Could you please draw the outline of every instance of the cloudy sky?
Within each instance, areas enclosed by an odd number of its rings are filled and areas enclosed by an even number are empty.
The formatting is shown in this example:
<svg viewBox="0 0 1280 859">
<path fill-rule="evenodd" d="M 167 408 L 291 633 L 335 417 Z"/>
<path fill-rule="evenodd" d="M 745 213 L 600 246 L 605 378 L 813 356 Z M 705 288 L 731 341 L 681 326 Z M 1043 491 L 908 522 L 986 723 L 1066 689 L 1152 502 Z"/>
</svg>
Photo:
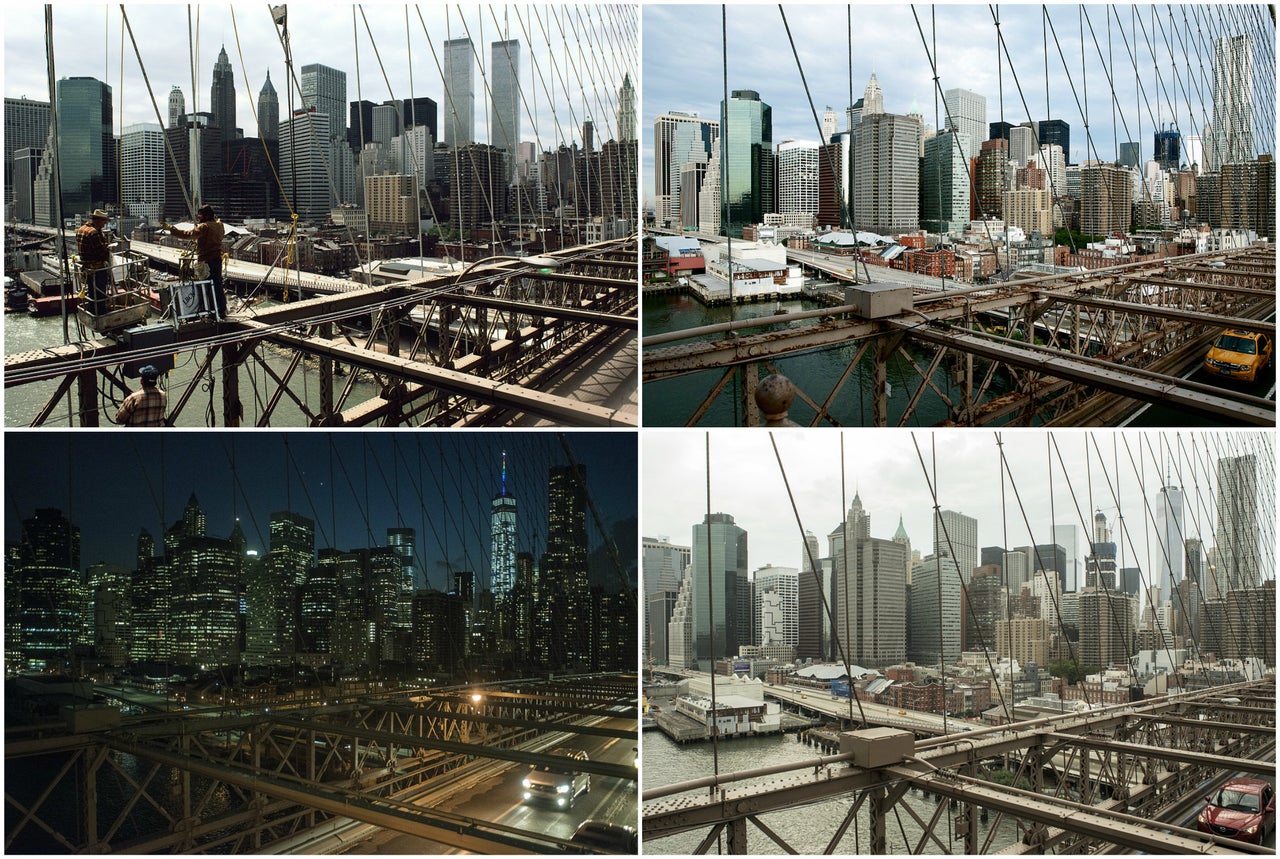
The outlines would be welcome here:
<svg viewBox="0 0 1280 859">
<path fill-rule="evenodd" d="M 521 120 L 521 137 L 551 149 L 562 140 L 580 140 L 580 124 L 589 114 L 607 141 L 615 128 L 617 91 L 626 70 L 636 79 L 638 23 L 634 6 L 450 6 L 432 3 L 413 6 L 377 2 L 360 6 L 313 3 L 292 4 L 288 24 L 296 75 L 305 64 L 321 63 L 347 72 L 347 102 L 363 99 L 378 104 L 390 98 L 431 97 L 439 106 L 441 135 L 446 104 L 442 95 L 443 42 L 470 36 L 484 66 L 491 64 L 489 44 L 507 34 L 523 44 L 521 81 L 528 107 Z M 285 54 L 266 2 L 225 4 L 126 4 L 124 9 L 165 124 L 169 91 L 175 84 L 183 90 L 187 109 L 208 110 L 213 66 L 222 47 L 226 48 L 237 90 L 237 125 L 253 137 L 253 109 L 268 72 L 280 99 L 282 115 L 287 111 Z M 117 112 L 116 125 L 157 121 L 119 6 L 63 1 L 52 3 L 56 77 L 91 76 L 112 86 Z M 20 2 L 4 8 L 4 96 L 49 100 L 45 53 L 44 5 Z M 487 141 L 487 102 L 478 69 L 476 73 L 476 136 Z M 194 88 L 191 56 L 196 55 Z M 538 117 L 536 130 L 529 113 Z"/>
<path fill-rule="evenodd" d="M 1048 92 L 1042 19 L 1039 5 L 1000 4 L 998 8 L 1004 38 L 1031 114 L 1023 106 L 1007 61 L 1003 66 L 1004 120 L 1013 123 L 1046 118 L 1046 94 L 1051 115 L 1071 125 L 1071 161 L 1095 157 L 1086 147 L 1082 107 L 1087 106 L 1090 131 L 1099 157 L 1114 158 L 1115 141 L 1142 140 L 1144 157 L 1151 157 L 1154 126 L 1176 121 L 1185 134 L 1198 133 L 1212 113 L 1212 42 L 1208 34 L 1182 49 L 1184 9 L 1194 32 L 1197 12 L 1206 27 L 1237 28 L 1204 10 L 1226 10 L 1225 15 L 1267 23 L 1269 68 L 1258 76 L 1255 92 L 1266 92 L 1271 106 L 1259 121 L 1268 129 L 1275 127 L 1274 30 L 1263 8 L 1226 5 L 1172 7 L 1177 32 L 1171 31 L 1168 6 L 1136 6 L 1140 22 L 1135 28 L 1129 7 L 1085 6 L 1085 21 L 1078 6 L 1049 4 L 1049 16 L 1070 75 L 1066 74 L 1051 31 L 1048 37 Z M 724 90 L 721 6 L 649 3 L 644 6 L 644 163 L 652 168 L 653 118 L 670 110 L 692 112 L 716 120 Z M 727 7 L 728 89 L 752 89 L 773 109 L 773 143 L 789 138 L 815 142 L 820 137 L 777 4 L 736 3 Z M 945 124 L 945 111 L 936 98 L 928 57 L 909 4 L 852 6 L 852 100 L 860 99 L 872 72 L 881 84 L 886 112 L 905 114 L 915 106 L 933 128 Z M 935 36 L 940 89 L 965 88 L 986 96 L 988 122 L 1001 120 L 1001 84 L 993 16 L 989 6 L 944 4 L 914 6 L 932 54 Z M 844 110 L 850 102 L 850 26 L 846 6 L 784 5 L 787 20 L 819 119 L 827 105 L 835 108 L 844 130 Z M 1115 80 L 1115 116 L 1106 74 L 1094 43 L 1094 34 Z M 1126 42 L 1133 50 L 1136 30 L 1140 93 Z M 1262 151 L 1274 151 L 1273 133 L 1261 134 Z M 651 203 L 653 181 L 645 182 L 645 196 Z M 1187 86 L 1188 63 L 1194 83 Z"/>
<path fill-rule="evenodd" d="M 901 516 L 913 548 L 928 556 L 932 551 L 932 500 L 928 482 L 934 481 L 940 506 L 978 519 L 978 546 L 1048 544 L 1050 522 L 1080 525 L 1072 491 L 1087 522 L 1098 508 L 1112 521 L 1121 507 L 1128 537 L 1120 537 L 1123 566 L 1141 566 L 1145 574 L 1156 568 L 1160 554 L 1155 542 L 1155 496 L 1166 468 L 1185 490 L 1186 534 L 1212 543 L 1215 495 L 1213 463 L 1219 457 L 1256 452 L 1268 462 L 1274 462 L 1274 442 L 1270 433 L 1159 433 L 1014 430 L 1001 434 L 1012 482 L 1005 481 L 1002 507 L 1000 454 L 994 433 L 986 431 L 909 432 L 868 429 L 773 432 L 804 528 L 818 536 L 821 554 L 827 555 L 827 534 L 841 522 L 841 437 L 844 444 L 845 508 L 857 493 L 871 518 L 871 536 L 891 539 Z M 710 433 L 711 511 L 731 514 L 748 533 L 750 570 L 766 565 L 799 567 L 802 542 L 768 431 L 723 430 Z M 702 520 L 708 507 L 706 433 L 650 429 L 642 436 L 642 530 L 645 537 L 667 536 L 678 545 L 691 545 L 692 525 Z M 1030 539 L 1014 494 L 1014 485 L 1033 529 Z M 1270 468 L 1258 485 L 1275 485 Z M 1274 558 L 1275 534 L 1264 540 Z M 1054 443 L 1050 470 L 1049 439 Z"/>
</svg>

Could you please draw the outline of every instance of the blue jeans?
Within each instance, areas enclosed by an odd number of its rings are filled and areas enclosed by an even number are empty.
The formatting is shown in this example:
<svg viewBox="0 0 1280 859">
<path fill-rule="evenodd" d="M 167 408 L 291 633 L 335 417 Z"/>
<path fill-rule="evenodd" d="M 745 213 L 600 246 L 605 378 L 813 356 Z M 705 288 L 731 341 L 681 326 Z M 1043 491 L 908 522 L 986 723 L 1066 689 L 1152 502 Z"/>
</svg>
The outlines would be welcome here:
<svg viewBox="0 0 1280 859">
<path fill-rule="evenodd" d="M 205 262 L 209 268 L 215 298 L 219 317 L 226 318 L 228 314 L 227 303 L 223 288 L 222 263 L 222 256 L 219 255 L 213 259 Z"/>
<path fill-rule="evenodd" d="M 101 268 L 93 269 L 84 269 L 84 275 L 87 287 L 86 295 L 89 305 L 88 309 L 95 315 L 102 315 L 109 310 L 107 292 L 110 281 L 110 267 L 104 264 Z"/>
</svg>

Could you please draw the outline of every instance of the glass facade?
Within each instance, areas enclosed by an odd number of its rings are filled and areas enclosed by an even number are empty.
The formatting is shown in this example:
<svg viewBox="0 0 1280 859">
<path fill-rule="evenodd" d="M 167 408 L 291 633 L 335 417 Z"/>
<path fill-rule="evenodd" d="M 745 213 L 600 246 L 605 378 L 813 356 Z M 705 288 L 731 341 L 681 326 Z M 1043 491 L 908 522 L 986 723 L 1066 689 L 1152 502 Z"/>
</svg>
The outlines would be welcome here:
<svg viewBox="0 0 1280 859">
<path fill-rule="evenodd" d="M 740 236 L 743 227 L 762 223 L 765 213 L 772 211 L 774 198 L 774 175 L 772 145 L 772 108 L 761 101 L 758 93 L 750 90 L 734 90 L 728 102 L 721 105 L 722 205 L 726 212 L 721 224 L 720 235 Z"/>
<path fill-rule="evenodd" d="M 111 87 L 95 79 L 87 77 L 71 77 L 57 81 L 58 121 L 58 144 L 63 212 L 66 219 L 84 215 L 116 198 L 116 178 Z"/>
</svg>

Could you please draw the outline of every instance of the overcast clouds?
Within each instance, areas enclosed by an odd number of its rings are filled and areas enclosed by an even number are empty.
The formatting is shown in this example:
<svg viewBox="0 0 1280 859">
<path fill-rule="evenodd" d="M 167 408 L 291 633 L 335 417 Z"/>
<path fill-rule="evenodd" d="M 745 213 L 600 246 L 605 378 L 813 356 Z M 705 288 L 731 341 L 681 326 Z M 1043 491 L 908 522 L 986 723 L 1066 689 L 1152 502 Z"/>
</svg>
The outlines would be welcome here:
<svg viewBox="0 0 1280 859">
<path fill-rule="evenodd" d="M 901 515 L 913 548 L 925 555 L 932 553 L 932 501 L 916 447 L 923 453 L 932 481 L 935 440 L 939 505 L 978 518 L 978 546 L 1031 544 L 1011 485 L 1006 482 L 1002 515 L 1000 461 L 994 433 L 985 431 L 911 431 L 857 430 L 778 431 L 774 435 L 804 527 L 818 536 L 821 554 L 827 555 L 827 535 L 841 520 L 840 443 L 844 437 L 846 508 L 857 492 L 870 516 L 872 537 L 892 538 Z M 1187 537 L 1200 535 L 1208 547 L 1213 541 L 1215 492 L 1211 465 L 1206 479 L 1205 452 L 1211 459 L 1262 450 L 1266 463 L 1274 462 L 1274 442 L 1270 433 L 1217 434 L 1054 431 L 1052 519 L 1047 431 L 1013 431 L 1001 434 L 1014 483 L 1034 532 L 1034 543 L 1050 544 L 1050 522 L 1080 525 L 1071 489 L 1087 522 L 1098 507 L 1113 521 L 1116 505 L 1096 453 L 1100 449 L 1124 514 L 1128 539 L 1121 538 L 1124 566 L 1139 565 L 1147 574 L 1157 566 L 1155 498 L 1163 468 L 1156 460 L 1169 459 L 1176 483 L 1184 484 Z M 766 565 L 798 567 L 802 542 L 767 431 L 724 430 L 711 432 L 711 510 L 728 513 L 748 532 L 750 570 Z M 707 512 L 705 433 L 649 429 L 642 438 L 642 530 L 645 537 L 667 536 L 678 545 L 691 545 L 692 528 Z M 1274 486 L 1274 473 L 1269 464 L 1259 476 L 1260 487 Z M 1263 541 L 1274 558 L 1274 533 Z M 1145 478 L 1148 514 L 1138 478 Z M 1080 561 L 1087 551 L 1082 532 Z M 1060 450 L 1070 484 L 1058 459 Z"/>
<path fill-rule="evenodd" d="M 320 63 L 347 72 L 347 102 L 430 97 L 439 105 L 439 131 L 443 134 L 444 105 L 440 67 L 444 40 L 470 36 L 484 66 L 490 65 L 490 42 L 500 39 L 505 15 L 511 37 L 523 43 L 522 85 L 529 108 L 539 117 L 536 130 L 526 111 L 522 116 L 521 137 L 551 149 L 562 140 L 580 140 L 580 125 L 589 113 L 598 127 L 597 141 L 614 136 L 617 92 L 626 70 L 636 79 L 638 23 L 633 5 L 560 7 L 367 4 L 359 9 L 348 5 L 293 3 L 288 25 L 296 75 L 305 64 Z M 167 125 L 167 98 L 173 84 L 183 89 L 187 110 L 208 110 L 213 66 L 222 47 L 226 48 L 237 90 L 237 125 L 255 137 L 253 110 L 269 69 L 285 117 L 287 110 L 285 56 L 266 2 L 256 3 L 184 5 L 130 4 L 124 6 L 162 117 Z M 53 3 L 53 36 L 57 77 L 91 76 L 112 86 L 117 112 L 115 125 L 157 121 L 135 53 L 123 28 L 120 6 L 61 2 Z M 7 4 L 4 15 L 4 96 L 49 101 L 44 44 L 44 7 L 37 3 Z M 477 140 L 487 141 L 487 98 L 477 70 L 475 123 Z M 198 46 L 193 99 L 189 31 Z M 555 58 L 554 70 L 549 58 L 548 40 Z"/>
<path fill-rule="evenodd" d="M 1122 26 L 1132 47 L 1134 40 L 1129 6 L 1118 6 L 1110 19 L 1118 110 L 1129 130 L 1114 117 L 1110 91 L 1088 24 L 1084 23 L 1086 81 L 1082 80 L 1081 17 L 1078 5 L 1049 5 L 1051 19 L 1082 105 L 1087 82 L 1089 126 L 1099 157 L 1114 158 L 1113 126 L 1120 141 L 1141 139 L 1143 157 L 1151 157 L 1155 123 L 1177 121 L 1184 134 L 1198 133 L 1212 113 L 1212 43 L 1206 35 L 1198 56 L 1190 46 L 1184 53 L 1168 21 L 1168 6 L 1137 6 L 1153 42 L 1160 76 L 1152 71 L 1151 51 L 1139 25 L 1137 60 L 1145 96 L 1138 96 L 1132 61 L 1120 33 Z M 644 5 L 644 83 L 645 199 L 652 201 L 653 119 L 674 109 L 716 120 L 724 90 L 720 6 L 648 4 Z M 728 90 L 753 89 L 773 108 L 773 143 L 790 138 L 817 142 L 819 136 L 777 4 L 736 4 L 728 6 Z M 915 104 L 929 126 L 945 125 L 945 110 L 935 102 L 932 74 L 911 5 L 852 6 L 853 60 L 852 99 L 860 98 L 873 71 L 881 85 L 886 112 L 906 114 Z M 992 12 L 987 5 L 916 5 L 916 12 L 933 51 L 935 16 L 939 84 L 942 90 L 964 87 L 987 97 L 987 122 L 1001 119 L 999 68 Z M 784 9 L 819 119 L 828 105 L 835 109 L 845 129 L 844 110 L 850 102 L 849 29 L 846 6 L 786 5 Z M 1042 22 L 1039 5 L 998 5 L 1003 36 L 1032 116 L 1024 109 L 1007 62 L 1003 68 L 1004 120 L 1013 123 L 1046 118 L 1046 66 Z M 1081 112 L 1050 32 L 1048 40 L 1048 105 L 1053 118 L 1063 119 L 1071 126 L 1071 160 L 1077 163 L 1089 157 Z M 1274 151 L 1274 66 L 1264 86 L 1272 103 L 1258 138 L 1262 151 Z M 1108 7 L 1085 7 L 1103 53 L 1107 54 Z M 1195 6 L 1174 7 L 1175 25 L 1193 14 Z M 1274 30 L 1268 27 L 1272 41 L 1263 53 L 1274 58 Z M 1188 52 L 1195 83 L 1186 86 Z M 1154 28 L 1150 15 L 1154 9 L 1164 30 Z"/>
</svg>

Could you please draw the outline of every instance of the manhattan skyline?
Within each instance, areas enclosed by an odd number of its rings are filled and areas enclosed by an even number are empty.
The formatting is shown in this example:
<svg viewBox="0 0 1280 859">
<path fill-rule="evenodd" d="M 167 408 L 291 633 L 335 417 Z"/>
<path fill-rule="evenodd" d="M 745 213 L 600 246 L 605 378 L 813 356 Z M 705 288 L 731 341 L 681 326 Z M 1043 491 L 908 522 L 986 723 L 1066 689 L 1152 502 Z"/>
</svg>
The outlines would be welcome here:
<svg viewBox="0 0 1280 859">
<path fill-rule="evenodd" d="M 495 6 L 461 12 L 461 7 L 319 6 L 296 6 L 287 20 L 295 75 L 300 79 L 303 65 L 322 64 L 347 74 L 346 112 L 351 102 L 430 97 L 438 103 L 440 139 L 449 105 L 443 93 L 444 41 L 471 38 L 475 67 L 490 72 L 491 44 L 507 38 L 521 41 L 522 138 L 548 148 L 580 139 L 582 122 L 589 116 L 596 125 L 596 140 L 608 140 L 615 132 L 617 96 L 624 74 L 634 63 L 636 29 L 633 6 L 585 7 L 569 22 L 546 10 Z M 52 5 L 54 58 L 57 79 L 87 75 L 111 85 L 118 127 L 158 121 L 150 99 L 153 94 L 164 122 L 168 124 L 167 99 L 172 85 L 182 89 L 187 112 L 208 111 L 213 67 L 221 49 L 226 49 L 236 89 L 237 123 L 247 138 L 258 137 L 253 111 L 268 73 L 279 97 L 282 119 L 287 118 L 289 106 L 285 54 L 268 6 L 235 5 L 223 6 L 144 5 L 125 9 L 153 92 L 149 93 L 118 7 L 64 3 Z M 49 102 L 44 45 L 44 6 L 13 8 L 6 16 L 4 96 Z M 568 70 L 558 49 L 563 36 L 594 45 L 620 62 L 603 63 L 586 57 Z M 475 141 L 497 143 L 498 130 L 489 131 L 487 80 L 475 75 Z M 187 33 L 197 42 L 193 83 Z M 303 106 L 295 89 L 294 108 Z"/>
<path fill-rule="evenodd" d="M 1205 65 L 1207 79 L 1175 88 L 1172 65 L 1163 68 L 1159 85 L 1150 69 L 1143 28 L 1163 48 L 1165 35 L 1180 49 L 1165 7 L 1118 7 L 1119 25 L 1112 15 L 1114 68 L 1110 87 L 1092 36 L 1097 33 L 1103 56 L 1107 55 L 1107 7 L 1083 7 L 1093 28 L 1091 32 L 1074 7 L 1049 5 L 1047 71 L 1040 7 L 999 6 L 1001 31 L 1026 101 L 1025 107 L 1007 60 L 997 65 L 995 29 L 990 8 L 983 6 L 939 5 L 918 7 L 919 25 L 937 58 L 938 84 L 942 90 L 967 89 L 986 98 L 987 123 L 1061 119 L 1071 127 L 1070 163 L 1117 159 L 1120 142 L 1140 141 L 1143 160 L 1154 157 L 1153 138 L 1159 126 L 1175 124 L 1184 136 L 1199 136 L 1214 113 L 1212 38 L 1226 33 L 1209 33 L 1199 55 L 1188 45 L 1189 62 Z M 653 119 L 670 111 L 695 112 L 703 119 L 717 121 L 724 90 L 754 89 L 773 110 L 773 144 L 792 139 L 816 143 L 821 135 L 805 93 L 806 83 L 820 122 L 827 106 L 836 112 L 840 132 L 846 130 L 845 108 L 860 99 L 871 75 L 877 76 L 887 113 L 903 115 L 917 111 L 934 130 L 946 125 L 946 116 L 911 7 L 863 6 L 853 8 L 853 58 L 850 72 L 847 20 L 844 7 L 786 6 L 786 19 L 806 76 L 803 84 L 776 6 L 731 5 L 725 18 L 729 45 L 726 88 L 721 49 L 720 7 L 689 5 L 649 5 L 644 8 L 644 32 L 694 32 L 708 47 L 671 63 L 661 40 L 646 39 L 643 163 L 654 164 Z M 1136 59 L 1145 76 L 1137 82 L 1120 33 L 1121 25 L 1132 46 L 1135 32 L 1142 50 Z M 1274 84 L 1257 78 L 1254 93 L 1274 93 Z M 1273 151 L 1272 135 L 1259 134 L 1259 151 Z M 652 205 L 653 181 L 645 178 L 645 206 Z M 1274 120 L 1274 107 L 1260 119 L 1263 126 Z M 1134 26 L 1131 9 L 1147 14 Z M 1088 72 L 1087 98 L 1078 77 Z M 1254 50 L 1273 54 L 1273 41 Z M 1083 133 L 1086 110 L 1092 145 Z"/>
<path fill-rule="evenodd" d="M 546 547 L 548 469 L 568 462 L 556 433 L 442 433 L 426 439 L 401 433 L 255 433 L 246 438 L 229 434 L 167 433 L 144 435 L 6 432 L 6 542 L 20 540 L 22 520 L 47 507 L 61 510 L 81 531 L 81 566 L 103 562 L 131 568 L 136 558 L 136 538 L 143 527 L 158 539 L 178 518 L 192 493 L 206 514 L 210 535 L 225 537 L 238 520 L 250 548 L 265 554 L 269 541 L 268 519 L 277 511 L 296 513 L 315 521 L 316 549 L 347 550 L 385 545 L 387 528 L 413 528 L 428 587 L 449 589 L 454 571 L 474 571 L 478 590 L 489 586 L 491 551 L 490 503 L 502 486 L 502 453 L 507 452 L 507 490 L 520 502 L 516 551 L 540 554 Z M 599 433 L 568 433 L 566 438 L 575 460 L 586 468 L 588 490 L 610 532 L 635 530 L 636 454 L 634 436 Z M 619 545 L 625 573 L 634 571 L 634 551 Z M 602 545 L 594 522 L 587 522 L 592 550 Z"/>
<path fill-rule="evenodd" d="M 1006 477 L 1004 515 L 1001 511 L 999 454 L 994 433 L 885 433 L 874 429 L 836 432 L 773 433 L 804 527 L 818 538 L 819 557 L 827 557 L 827 534 L 841 522 L 840 435 L 845 438 L 845 511 L 857 496 L 871 519 L 871 535 L 889 540 L 901 519 L 912 546 L 924 558 L 933 552 L 933 503 L 913 440 L 917 442 L 932 481 L 936 440 L 938 506 L 977 519 L 977 548 L 1053 544 L 1051 525 L 1075 525 L 1078 535 L 1078 561 L 1084 562 L 1096 509 L 1105 514 L 1121 547 L 1120 565 L 1141 567 L 1147 584 L 1152 586 L 1162 553 L 1156 537 L 1157 497 L 1167 470 L 1186 493 L 1184 538 L 1200 538 L 1206 550 L 1213 546 L 1216 518 L 1213 461 L 1258 452 L 1260 485 L 1273 480 L 1274 440 L 1263 434 L 1116 433 L 1007 431 L 1000 434 L 1018 497 Z M 721 431 L 711 433 L 711 513 L 728 513 L 748 535 L 748 570 L 755 571 L 766 565 L 801 568 L 801 536 L 767 435 Z M 645 436 L 642 529 L 645 538 L 667 537 L 675 545 L 690 546 L 692 527 L 706 515 L 706 467 L 704 434 L 649 433 Z M 668 474 L 685 474 L 693 490 L 675 494 L 663 488 Z M 1274 568 L 1274 534 L 1263 538 L 1264 569 Z M 1126 530 L 1122 534 L 1111 487 L 1117 487 Z M 1049 492 L 1048 446 L 1052 440 L 1053 493 Z M 1073 501 L 1059 451 L 1078 500 Z"/>
</svg>

